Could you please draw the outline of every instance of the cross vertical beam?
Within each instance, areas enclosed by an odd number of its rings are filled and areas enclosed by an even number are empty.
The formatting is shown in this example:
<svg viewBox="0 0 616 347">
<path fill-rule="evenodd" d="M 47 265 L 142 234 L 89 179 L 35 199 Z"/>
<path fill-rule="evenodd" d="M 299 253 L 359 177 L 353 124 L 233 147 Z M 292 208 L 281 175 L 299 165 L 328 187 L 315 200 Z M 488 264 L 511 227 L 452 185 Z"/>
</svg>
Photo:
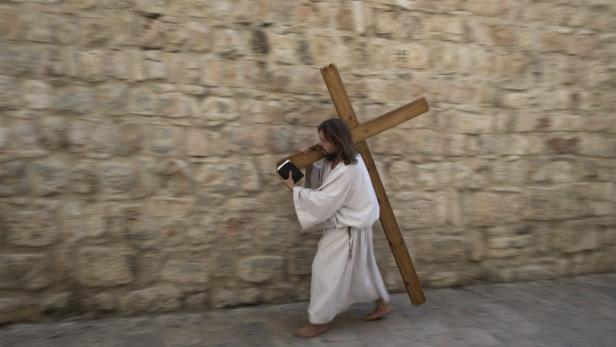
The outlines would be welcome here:
<svg viewBox="0 0 616 347">
<path fill-rule="evenodd" d="M 390 247 L 395 259 L 406 288 L 408 294 L 413 305 L 417 306 L 425 302 L 425 297 L 422 286 L 417 275 L 391 206 L 368 146 L 365 140 L 355 143 L 356 148 L 363 158 L 367 167 L 380 207 L 380 220 Z M 350 129 L 357 127 L 359 123 L 352 107 L 341 78 L 335 65 L 331 64 L 321 69 L 321 72 L 339 117 L 345 122 Z"/>
</svg>

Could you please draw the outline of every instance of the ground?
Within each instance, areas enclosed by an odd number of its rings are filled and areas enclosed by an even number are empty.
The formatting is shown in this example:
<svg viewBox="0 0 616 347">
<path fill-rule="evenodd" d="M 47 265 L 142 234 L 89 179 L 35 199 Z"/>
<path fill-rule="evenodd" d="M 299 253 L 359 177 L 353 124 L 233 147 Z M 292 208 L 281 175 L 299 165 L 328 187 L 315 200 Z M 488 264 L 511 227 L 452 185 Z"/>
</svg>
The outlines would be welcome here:
<svg viewBox="0 0 616 347">
<path fill-rule="evenodd" d="M 372 308 L 368 304 L 355 305 L 335 320 L 330 332 L 312 339 L 296 339 L 291 333 L 305 323 L 307 303 L 251 307 L 186 314 L 174 314 L 112 319 L 51 322 L 13 325 L 0 329 L 0 347 L 90 346 L 164 347 L 211 346 L 348 346 L 419 346 L 582 346 L 616 346 L 616 273 L 583 276 L 531 282 L 478 285 L 455 289 L 434 289 L 426 291 L 427 302 L 419 307 L 412 307 L 405 293 L 391 296 L 395 311 L 385 319 L 374 322 L 366 322 L 358 319 Z"/>
</svg>

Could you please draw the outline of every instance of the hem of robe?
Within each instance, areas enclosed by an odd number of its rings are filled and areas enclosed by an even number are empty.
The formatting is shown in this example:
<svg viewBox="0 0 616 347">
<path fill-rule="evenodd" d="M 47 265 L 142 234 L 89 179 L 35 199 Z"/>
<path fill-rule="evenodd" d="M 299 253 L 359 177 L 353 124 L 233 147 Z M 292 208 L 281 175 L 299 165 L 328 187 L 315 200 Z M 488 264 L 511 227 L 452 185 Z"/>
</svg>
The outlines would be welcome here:
<svg viewBox="0 0 616 347">
<path fill-rule="evenodd" d="M 311 283 L 311 300 L 308 310 L 309 321 L 313 324 L 325 324 L 334 319 L 337 315 L 356 303 L 373 301 L 379 299 L 390 303 L 391 297 L 388 292 L 376 262 L 373 245 L 372 226 L 365 228 L 352 228 L 355 233 L 351 238 L 347 237 L 347 228 L 335 228 L 324 230 L 323 238 L 327 237 L 320 246 L 314 261 L 318 262 L 315 266 L 322 266 L 326 263 L 328 267 L 317 272 L 313 267 L 313 279 Z M 370 288 L 363 293 L 353 289 L 352 285 L 357 285 L 357 280 L 363 276 L 368 276 Z M 334 255 L 344 252 L 344 265 L 335 263 L 343 259 L 329 258 L 333 251 Z M 319 294 L 326 296 L 315 297 L 314 289 L 316 284 L 320 285 L 318 290 L 326 290 Z M 334 273 L 330 272 L 332 267 L 341 266 Z M 341 278 L 345 273 L 349 275 L 345 279 Z M 347 257 L 350 249 L 352 251 L 351 257 Z M 333 232 L 345 234 L 324 234 Z M 318 252 L 324 252 L 321 256 Z"/>
</svg>

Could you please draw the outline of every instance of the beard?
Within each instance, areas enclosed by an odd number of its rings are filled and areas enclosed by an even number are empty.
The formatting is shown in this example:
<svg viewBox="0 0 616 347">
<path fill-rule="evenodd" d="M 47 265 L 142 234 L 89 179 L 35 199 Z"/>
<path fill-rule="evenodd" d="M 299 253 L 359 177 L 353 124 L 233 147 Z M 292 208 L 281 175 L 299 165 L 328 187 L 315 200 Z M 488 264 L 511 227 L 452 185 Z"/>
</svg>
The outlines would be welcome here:
<svg viewBox="0 0 616 347">
<path fill-rule="evenodd" d="M 327 161 L 334 161 L 338 156 L 340 152 L 338 151 L 331 153 L 325 153 L 324 151 L 324 156 Z"/>
</svg>

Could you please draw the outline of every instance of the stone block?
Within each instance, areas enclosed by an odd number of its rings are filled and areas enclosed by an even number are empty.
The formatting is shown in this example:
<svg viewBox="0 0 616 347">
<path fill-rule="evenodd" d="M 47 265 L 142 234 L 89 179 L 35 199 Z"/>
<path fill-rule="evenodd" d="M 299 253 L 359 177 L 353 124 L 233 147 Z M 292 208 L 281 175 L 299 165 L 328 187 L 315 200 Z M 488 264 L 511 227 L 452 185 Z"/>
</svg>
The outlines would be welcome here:
<svg viewBox="0 0 616 347">
<path fill-rule="evenodd" d="M 579 151 L 580 154 L 589 156 L 600 157 L 616 157 L 616 140 L 613 136 L 593 135 L 588 134 L 581 137 L 581 141 Z"/>
<path fill-rule="evenodd" d="M 447 124 L 447 131 L 455 133 L 475 134 L 490 133 L 492 130 L 493 116 L 481 114 L 469 114 L 456 112 L 447 114 L 446 120 Z"/>
<path fill-rule="evenodd" d="M 30 185 L 28 179 L 28 168 L 26 162 L 22 161 L 12 161 L 3 163 L 0 167 L 0 197 L 26 195 L 30 190 Z"/>
<path fill-rule="evenodd" d="M 145 85 L 141 85 L 132 88 L 129 92 L 128 98 L 128 111 L 135 114 L 147 116 L 151 116 L 156 114 L 157 110 L 157 105 L 158 99 L 156 94 L 153 89 Z"/>
<path fill-rule="evenodd" d="M 174 286 L 166 284 L 162 284 L 157 286 L 128 292 L 120 301 L 120 308 L 122 312 L 134 314 L 135 313 L 143 313 L 166 312 L 172 311 L 178 309 L 181 305 L 180 300 L 181 292 Z"/>
<path fill-rule="evenodd" d="M 190 310 L 201 311 L 207 307 L 208 306 L 208 302 L 209 300 L 207 294 L 203 293 L 199 293 L 195 294 L 188 295 L 186 299 L 185 298 L 184 307 Z"/>
<path fill-rule="evenodd" d="M 16 87 L 18 84 L 18 80 L 9 76 L 0 76 L 0 108 L 5 109 L 16 109 L 22 107 L 23 103 L 22 95 Z M 48 89 L 46 85 L 41 85 L 34 81 L 30 81 L 30 83 L 24 83 L 24 88 L 27 93 L 29 93 L 28 98 L 26 101 L 31 107 L 40 107 L 48 105 L 49 100 L 47 95 Z M 31 82 L 35 82 L 33 86 Z"/>
<path fill-rule="evenodd" d="M 424 45 L 412 43 L 414 44 L 396 44 L 392 45 L 388 54 L 389 58 L 391 59 L 390 66 L 395 68 L 416 70 L 428 67 L 428 64 L 430 60 L 430 53 L 428 48 Z"/>
<path fill-rule="evenodd" d="M 81 305 L 85 308 L 92 311 L 103 311 L 110 312 L 115 310 L 118 306 L 118 299 L 110 293 L 105 293 L 103 292 L 84 297 L 81 301 Z"/>
<path fill-rule="evenodd" d="M 118 129 L 119 133 L 115 138 L 116 144 L 115 148 L 118 155 L 124 156 L 128 156 L 138 154 L 142 150 L 144 141 L 145 133 L 143 128 L 140 124 L 136 123 L 126 123 L 118 125 Z"/>
<path fill-rule="evenodd" d="M 77 163 L 70 169 L 69 176 L 69 185 L 68 190 L 74 193 L 86 195 L 96 193 L 100 188 L 99 166 L 97 162 L 86 160 Z"/>
<path fill-rule="evenodd" d="M 183 128 L 159 125 L 153 125 L 146 128 L 145 147 L 151 154 L 159 156 L 170 156 L 184 153 L 185 147 L 186 132 Z"/>
<path fill-rule="evenodd" d="M 145 213 L 153 217 L 162 217 L 170 219 L 182 219 L 188 217 L 192 210 L 194 203 L 192 199 L 188 198 L 160 197 L 152 197 L 145 202 L 144 207 Z"/>
<path fill-rule="evenodd" d="M 105 76 L 106 56 L 104 51 L 100 50 L 90 50 L 79 52 L 79 74 L 82 79 L 89 81 L 95 82 L 103 80 Z"/>
<path fill-rule="evenodd" d="M 42 312 L 47 314 L 62 313 L 66 313 L 70 312 L 73 301 L 72 292 L 59 292 L 47 295 L 42 299 L 40 307 Z"/>
<path fill-rule="evenodd" d="M 201 105 L 202 112 L 196 120 L 198 125 L 209 126 L 214 126 L 224 124 L 233 120 L 239 116 L 236 111 L 237 106 L 234 100 L 223 97 L 206 97 Z"/>
<path fill-rule="evenodd" d="M 391 163 L 385 171 L 379 170 L 379 171 L 383 184 L 397 191 L 411 190 L 417 186 L 416 179 L 416 166 L 408 161 L 396 160 Z M 422 183 L 426 183 L 425 179 Z M 387 181 L 387 184 L 384 182 Z"/>
<path fill-rule="evenodd" d="M 133 252 L 127 248 L 113 247 L 83 247 L 77 251 L 77 260 L 78 280 L 80 284 L 86 287 L 113 287 L 131 283 L 134 279 L 133 269 L 135 261 L 135 256 Z"/>
<path fill-rule="evenodd" d="M 245 191 L 249 192 L 259 190 L 259 177 L 254 163 L 246 159 L 236 158 L 209 158 L 200 166 L 195 171 L 195 180 L 201 188 L 210 193 L 231 195 Z M 242 176 L 235 175 L 229 174 L 231 172 L 242 172 Z"/>
<path fill-rule="evenodd" d="M 82 114 L 91 112 L 96 103 L 95 92 L 93 88 L 78 86 L 73 86 L 61 89 L 56 91 L 53 99 L 52 106 L 55 110 L 59 111 L 72 112 Z"/>
<path fill-rule="evenodd" d="M 128 98 L 127 98 L 129 87 L 124 84 L 104 84 L 99 87 L 98 92 L 98 100 L 101 107 L 101 111 L 107 114 L 114 115 L 123 115 L 127 112 Z"/>
<path fill-rule="evenodd" d="M 262 283 L 272 279 L 277 278 L 283 274 L 285 265 L 284 258 L 279 256 L 261 255 L 256 256 L 252 256 L 241 259 L 237 265 L 237 276 L 243 280 L 254 283 Z"/>
<path fill-rule="evenodd" d="M 79 25 L 80 41 L 83 46 L 92 47 L 101 47 L 108 43 L 112 36 L 112 27 L 110 27 L 103 17 L 81 17 Z"/>
<path fill-rule="evenodd" d="M 187 147 L 188 155 L 192 157 L 204 157 L 220 155 L 224 155 L 226 152 L 226 142 L 223 138 L 223 134 L 218 132 L 201 129 L 193 129 L 188 129 L 187 140 Z"/>
<path fill-rule="evenodd" d="M 291 250 L 289 258 L 289 273 L 293 275 L 306 275 L 311 273 L 312 263 L 316 250 L 312 248 L 298 248 Z"/>
<path fill-rule="evenodd" d="M 19 16 L 19 9 L 16 7 L 4 7 L 0 9 L 0 38 L 11 40 L 17 40 L 23 29 L 23 20 Z"/>
<path fill-rule="evenodd" d="M 503 258 L 515 256 L 522 254 L 529 254 L 534 241 L 534 238 L 528 229 L 522 228 L 513 229 L 507 226 L 498 226 L 487 230 L 487 256 L 494 258 Z"/>
<path fill-rule="evenodd" d="M 528 181 L 529 171 L 532 166 L 527 160 L 513 159 L 498 159 L 490 162 L 491 179 L 494 183 L 504 185 L 522 185 Z"/>
<path fill-rule="evenodd" d="M 100 174 L 101 184 L 103 191 L 111 195 L 119 195 L 128 194 L 136 190 L 139 185 L 139 175 L 136 167 L 132 163 L 125 161 L 118 161 L 114 160 L 106 162 L 100 166 Z"/>
<path fill-rule="evenodd" d="M 82 242 L 86 240 L 90 241 L 96 241 L 101 242 L 106 232 L 106 221 L 107 209 L 105 205 L 99 204 L 91 204 L 79 201 L 67 201 L 62 207 L 62 224 L 64 231 L 63 242 Z"/>
<path fill-rule="evenodd" d="M 26 296 L 17 296 L 19 297 L 7 298 L 0 298 L 0 324 L 16 322 L 27 322 L 40 320 L 42 316 L 37 302 L 32 297 Z"/>
<path fill-rule="evenodd" d="M 18 47 L 0 44 L 0 74 L 11 76 L 15 76 L 23 74 L 38 75 L 43 67 L 45 66 L 45 54 L 43 49 L 39 46 L 26 46 Z"/>
<path fill-rule="evenodd" d="M 444 224 L 445 217 L 439 204 L 444 204 L 443 198 L 446 197 L 442 194 L 430 193 L 421 193 L 397 194 L 393 193 L 391 197 L 394 213 L 397 217 L 401 228 L 406 229 L 414 229 L 440 225 Z"/>
<path fill-rule="evenodd" d="M 115 151 L 116 141 L 116 132 L 115 125 L 110 122 L 98 122 L 76 121 L 71 123 L 67 136 L 70 151 L 81 152 L 83 156 L 91 158 L 108 158 L 112 156 Z"/>
<path fill-rule="evenodd" d="M 464 238 L 456 236 L 444 237 L 436 238 L 431 241 L 431 248 L 433 252 L 432 258 L 434 262 L 438 263 L 451 262 L 459 262 L 466 261 L 469 256 L 469 247 L 467 242 Z"/>
<path fill-rule="evenodd" d="M 37 247 L 43 247 L 53 244 L 58 241 L 59 237 L 55 214 L 49 210 L 20 210 L 10 214 L 6 214 L 3 218 L 6 229 L 6 242 L 10 245 L 14 246 Z"/>
<path fill-rule="evenodd" d="M 463 196 L 462 208 L 466 217 L 466 222 L 471 225 L 480 226 L 486 226 L 519 221 L 521 218 L 520 214 L 523 206 L 523 196 L 517 193 L 499 192 L 478 192 L 468 194 Z"/>
<path fill-rule="evenodd" d="M 52 284 L 52 279 L 49 259 L 47 256 L 39 254 L 5 254 L 0 256 L 0 288 L 9 289 L 22 289 L 35 290 L 45 288 Z"/>
<path fill-rule="evenodd" d="M 52 158 L 36 161 L 31 167 L 31 173 L 33 190 L 37 196 L 47 196 L 60 194 L 66 187 L 68 183 L 66 163 L 60 159 Z"/>
<path fill-rule="evenodd" d="M 193 284 L 204 285 L 208 283 L 210 269 L 206 261 L 197 257 L 185 259 L 171 259 L 162 267 L 161 274 L 161 278 L 168 282 L 180 284 Z"/>
<path fill-rule="evenodd" d="M 47 109 L 50 105 L 50 99 L 51 89 L 49 85 L 41 81 L 35 80 L 28 80 L 23 83 L 23 97 L 27 105 L 32 109 Z"/>
<path fill-rule="evenodd" d="M 487 162 L 480 160 L 467 160 L 465 161 L 455 162 L 451 163 L 450 169 L 451 171 L 451 182 L 455 188 L 464 188 L 479 189 L 488 186 L 488 178 L 487 171 L 489 166 Z"/>
<path fill-rule="evenodd" d="M 600 233 L 597 226 L 583 221 L 574 221 L 565 223 L 558 234 L 558 248 L 567 253 L 571 253 L 594 250 L 600 247 L 601 240 L 599 239 Z"/>
<path fill-rule="evenodd" d="M 107 52 L 107 57 L 108 63 L 106 73 L 107 75 L 116 79 L 132 81 L 133 80 L 142 80 L 145 78 L 143 69 L 141 52 L 136 50 L 126 49 L 116 50 Z"/>
</svg>

